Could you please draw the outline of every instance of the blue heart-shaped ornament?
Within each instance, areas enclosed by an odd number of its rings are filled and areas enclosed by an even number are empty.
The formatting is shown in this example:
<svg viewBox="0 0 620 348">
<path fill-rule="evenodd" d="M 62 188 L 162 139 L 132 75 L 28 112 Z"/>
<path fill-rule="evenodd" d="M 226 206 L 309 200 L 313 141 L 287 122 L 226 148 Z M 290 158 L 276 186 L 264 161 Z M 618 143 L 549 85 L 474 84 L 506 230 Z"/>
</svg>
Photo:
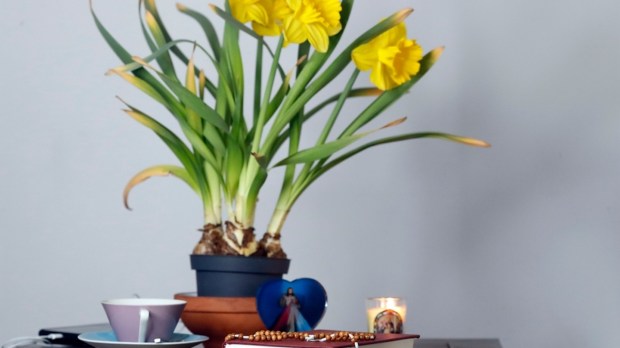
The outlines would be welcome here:
<svg viewBox="0 0 620 348">
<path fill-rule="evenodd" d="M 327 305 L 327 295 L 325 290 L 319 282 L 310 278 L 301 278 L 290 282 L 286 280 L 274 280 L 264 283 L 259 289 L 256 296 L 257 302 L 257 309 L 260 317 L 266 327 L 272 330 L 291 331 L 306 331 L 315 328 L 324 315 Z"/>
</svg>

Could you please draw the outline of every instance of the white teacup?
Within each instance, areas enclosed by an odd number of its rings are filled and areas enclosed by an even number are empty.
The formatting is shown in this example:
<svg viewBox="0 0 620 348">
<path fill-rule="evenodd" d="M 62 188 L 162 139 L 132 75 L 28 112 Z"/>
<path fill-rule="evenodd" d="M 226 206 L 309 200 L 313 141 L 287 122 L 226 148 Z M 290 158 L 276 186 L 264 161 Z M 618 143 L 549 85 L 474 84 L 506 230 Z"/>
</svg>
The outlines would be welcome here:
<svg viewBox="0 0 620 348">
<path fill-rule="evenodd" d="M 165 341 L 170 339 L 179 320 L 186 303 L 185 301 L 173 299 L 155 299 L 127 298 L 125 299 L 117 299 L 102 301 L 102 305 L 105 311 L 112 328 L 118 341 L 125 342 L 152 342 L 157 339 Z"/>
</svg>

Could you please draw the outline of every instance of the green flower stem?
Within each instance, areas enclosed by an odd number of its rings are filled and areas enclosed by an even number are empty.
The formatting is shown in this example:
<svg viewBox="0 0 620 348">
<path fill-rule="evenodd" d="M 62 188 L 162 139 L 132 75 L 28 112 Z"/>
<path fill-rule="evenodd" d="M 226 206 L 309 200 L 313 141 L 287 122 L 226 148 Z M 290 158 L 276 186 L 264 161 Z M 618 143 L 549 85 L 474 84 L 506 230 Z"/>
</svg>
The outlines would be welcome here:
<svg viewBox="0 0 620 348">
<path fill-rule="evenodd" d="M 241 180 L 238 193 L 235 200 L 235 219 L 243 223 L 246 227 L 252 225 L 254 217 L 254 211 L 259 190 L 262 184 L 259 179 L 258 171 L 266 169 L 261 169 L 258 160 L 254 157 L 248 155 L 248 160 L 242 171 Z M 275 79 L 278 68 L 278 63 L 284 41 L 281 37 L 275 52 L 269 75 L 267 79 L 262 103 L 257 122 L 254 126 L 254 131 L 251 150 L 253 156 L 259 156 L 259 151 L 262 134 L 265 125 L 269 103 L 273 89 Z"/>
<path fill-rule="evenodd" d="M 291 95 L 286 101 L 275 121 L 265 141 L 261 153 L 268 154 L 272 152 L 274 144 L 277 142 L 278 136 L 296 114 L 326 85 L 342 72 L 351 61 L 350 57 L 353 49 L 363 43 L 368 41 L 399 24 L 412 12 L 409 8 L 398 12 L 385 19 L 361 35 L 346 48 L 340 54 L 326 69 L 307 86 L 299 85 L 299 78 L 291 90 Z M 312 66 L 312 59 L 306 66 L 307 69 Z M 297 98 L 296 91 L 303 89 Z M 301 75 L 305 75 L 303 71 Z"/>
<path fill-rule="evenodd" d="M 204 224 L 212 224 L 217 225 L 221 224 L 221 213 L 216 208 L 216 206 L 211 199 L 209 194 L 203 196 L 204 218 Z"/>
<path fill-rule="evenodd" d="M 439 47 L 434 49 L 426 54 L 424 56 L 420 62 L 420 67 L 419 72 L 408 81 L 400 86 L 391 90 L 387 91 L 382 94 L 370 105 L 342 132 L 342 136 L 347 136 L 352 134 L 383 112 L 388 107 L 410 90 L 431 68 L 438 60 L 443 52 L 443 47 Z"/>
<path fill-rule="evenodd" d="M 279 235 L 282 227 L 290 209 L 289 197 L 294 184 L 296 165 L 291 164 L 286 167 L 279 196 L 276 205 L 276 209 L 273 214 L 275 220 L 268 225 L 266 232 L 274 236 Z M 289 148 L 288 155 L 292 155 L 298 151 L 301 137 L 302 127 L 304 120 L 304 110 L 302 109 L 295 118 L 292 119 L 289 125 Z M 308 56 L 310 46 L 307 42 L 299 46 L 297 58 L 300 63 L 296 69 L 299 76 L 306 64 L 304 57 Z"/>
<path fill-rule="evenodd" d="M 221 196 L 222 192 L 222 183 L 218 174 L 212 166 L 205 162 L 205 170 L 207 181 L 209 184 L 209 191 L 208 196 L 210 207 L 210 209 L 213 213 L 212 221 L 206 220 L 206 223 L 213 223 L 217 225 L 221 223 L 222 209 L 221 210 L 222 200 Z"/>
<path fill-rule="evenodd" d="M 279 198 L 274 212 L 268 225 L 267 232 L 275 236 L 279 234 L 292 207 L 298 196 L 295 192 L 300 191 L 298 187 L 303 185 L 310 171 L 313 161 L 305 164 L 294 183 L 292 181 L 294 174 L 295 164 L 287 164 L 285 176 Z M 343 106 L 349 95 L 359 74 L 359 70 L 355 69 L 340 95 L 337 102 L 316 143 L 317 146 L 325 143 L 341 111 Z M 300 115 L 291 121 L 290 130 L 290 138 L 289 155 L 296 153 L 298 149 L 300 134 L 294 134 L 301 131 L 301 126 L 303 111 Z M 328 159 L 323 159 L 316 165 L 319 166 Z"/>
<path fill-rule="evenodd" d="M 286 100 L 282 108 L 284 110 L 290 107 L 290 106 L 299 96 L 305 89 L 310 82 L 315 78 L 317 73 L 323 66 L 333 52 L 343 34 L 349 19 L 353 4 L 353 0 L 343 0 L 341 3 L 342 6 L 341 17 L 342 30 L 330 39 L 328 51 L 324 53 L 316 52 L 310 57 L 299 67 L 296 81 L 289 92 Z M 309 43 L 306 42 L 300 45 L 298 53 L 298 59 L 301 51 L 308 55 L 310 51 Z M 288 121 L 283 123 L 286 125 Z M 276 133 L 280 133 L 279 129 Z"/>
<path fill-rule="evenodd" d="M 280 234 L 283 225 L 292 204 L 290 196 L 294 186 L 294 181 L 296 164 L 291 164 L 286 166 L 281 189 L 276 206 L 276 208 L 268 225 L 266 232 L 274 236 Z M 298 151 L 301 134 L 303 112 L 300 112 L 299 116 L 293 119 L 290 124 L 289 149 L 289 155 L 296 153 Z"/>
<path fill-rule="evenodd" d="M 286 200 L 278 204 L 275 209 L 267 227 L 267 231 L 270 235 L 275 236 L 279 235 L 287 218 L 290 211 L 290 207 L 293 203 L 289 198 L 293 196 L 288 195 Z"/>
<path fill-rule="evenodd" d="M 300 75 L 275 122 L 265 142 L 262 153 L 270 153 L 277 140 L 277 135 L 282 131 L 284 120 L 290 121 L 292 116 L 301 111 L 307 102 L 335 76 L 342 72 L 350 62 L 350 55 L 353 49 L 358 45 L 376 36 L 398 24 L 406 18 L 410 11 L 400 11 L 375 26 L 362 35 L 341 53 L 331 65 L 302 92 L 296 98 L 296 91 L 302 91 L 301 86 L 306 87 L 308 81 L 300 82 L 304 74 L 303 70 Z M 268 233 L 279 234 L 288 212 L 307 184 L 312 181 L 308 178 L 311 162 L 304 166 L 293 187 L 283 185 L 276 209 L 269 224 Z M 324 144 L 343 105 L 359 73 L 356 69 L 340 97 L 333 111 L 318 140 L 317 145 Z M 316 66 L 310 65 L 314 62 L 309 62 L 306 67 L 310 73 L 306 76 L 314 76 L 322 62 Z M 290 164 L 287 169 L 295 166 Z"/>
<path fill-rule="evenodd" d="M 321 134 L 318 138 L 315 147 L 325 143 L 348 97 L 360 72 L 358 69 L 355 68 L 351 76 L 332 111 L 330 117 L 326 123 Z M 307 177 L 313 166 L 313 162 L 307 162 L 304 166 L 297 179 L 294 185 L 293 191 L 299 191 L 299 187 L 304 185 Z M 327 157 L 314 164 L 314 168 L 319 168 L 326 162 L 329 157 Z M 293 203 L 296 199 L 294 193 L 289 193 L 293 196 L 289 201 L 288 209 L 291 209 Z"/>
<path fill-rule="evenodd" d="M 257 39 L 256 58 L 255 71 L 254 75 L 255 79 L 254 88 L 254 110 L 253 114 L 254 120 L 253 124 L 257 124 L 261 108 L 260 100 L 262 83 L 262 74 L 263 58 L 263 54 L 264 42 L 262 38 L 258 40 Z"/>
<path fill-rule="evenodd" d="M 267 111 L 273 88 L 275 78 L 277 71 L 278 64 L 284 40 L 283 36 L 281 36 L 275 52 L 272 64 L 269 75 L 267 81 L 259 115 L 257 122 L 255 126 L 255 131 L 254 138 L 252 144 L 252 152 L 258 153 L 262 136 L 263 129 L 266 121 Z"/>
<path fill-rule="evenodd" d="M 352 73 L 350 78 L 342 92 L 327 122 L 324 127 L 322 132 L 316 143 L 318 145 L 325 143 L 334 125 L 336 120 L 339 115 L 358 76 L 360 71 L 358 69 L 354 69 L 353 73 Z"/>
<path fill-rule="evenodd" d="M 324 144 L 328 137 L 331 131 L 336 120 L 340 113 L 355 82 L 360 72 L 358 69 L 354 69 L 354 70 L 341 95 L 336 104 L 328 121 L 325 125 L 322 133 L 318 140 L 316 145 Z M 315 167 L 319 167 L 326 162 L 329 157 L 327 157 L 317 162 Z M 304 170 L 307 167 L 312 166 L 312 163 L 310 163 L 305 166 Z"/>
</svg>

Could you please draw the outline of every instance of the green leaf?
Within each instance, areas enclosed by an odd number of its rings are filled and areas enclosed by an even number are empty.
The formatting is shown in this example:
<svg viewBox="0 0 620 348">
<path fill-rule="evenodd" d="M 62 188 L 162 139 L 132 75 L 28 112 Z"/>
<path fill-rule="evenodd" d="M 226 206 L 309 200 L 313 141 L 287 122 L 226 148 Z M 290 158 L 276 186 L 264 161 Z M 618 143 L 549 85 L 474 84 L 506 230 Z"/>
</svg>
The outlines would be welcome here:
<svg viewBox="0 0 620 348">
<path fill-rule="evenodd" d="M 185 86 L 187 90 L 194 94 L 194 95 L 198 95 L 196 85 L 196 81 L 195 77 L 196 75 L 194 63 L 192 55 L 187 65 L 186 78 Z M 191 109 L 187 111 L 187 120 L 191 128 L 196 132 L 201 133 L 202 131 L 202 124 L 200 116 L 199 116 Z"/>
<path fill-rule="evenodd" d="M 340 138 L 333 141 L 324 143 L 302 151 L 300 151 L 282 160 L 275 165 L 276 166 L 299 163 L 306 163 L 322 159 L 328 157 L 360 139 L 379 130 L 390 127 L 397 126 L 406 120 L 402 118 L 395 121 L 391 122 L 380 128 L 362 133 Z"/>
<path fill-rule="evenodd" d="M 185 182 L 190 188 L 200 195 L 199 187 L 184 168 L 172 165 L 157 165 L 145 169 L 134 175 L 126 185 L 123 192 L 123 201 L 126 208 L 131 210 L 128 203 L 129 194 L 132 189 L 139 184 L 152 177 L 173 175 Z"/>
<path fill-rule="evenodd" d="M 234 197 L 234 195 L 237 191 L 239 185 L 240 177 L 245 161 L 245 157 L 242 146 L 232 137 L 229 137 L 228 142 L 228 150 L 226 154 L 225 166 L 226 170 L 227 186 L 227 192 L 229 197 Z"/>
<path fill-rule="evenodd" d="M 168 101 L 158 92 L 159 91 L 150 85 L 150 84 L 134 75 L 118 70 L 112 69 L 106 74 L 114 74 L 119 76 L 128 82 L 132 85 L 145 93 L 156 101 L 167 107 L 168 109 L 172 108 Z"/>
<path fill-rule="evenodd" d="M 351 52 L 358 46 L 372 39 L 402 22 L 411 12 L 411 10 L 402 10 L 385 19 L 368 30 L 361 35 L 342 51 L 320 75 L 315 76 L 318 69 L 323 63 L 319 60 L 316 64 L 313 56 L 308 63 L 291 90 L 288 100 L 283 107 L 282 112 L 278 114 L 271 130 L 266 138 L 264 152 L 267 153 L 273 152 L 271 148 L 277 140 L 278 135 L 296 114 L 324 87 L 343 71 L 347 65 L 351 62 Z M 312 83 L 307 86 L 299 81 L 308 80 L 313 77 Z M 327 54 L 331 53 L 332 47 L 329 48 Z M 343 1 L 343 13 L 345 9 Z"/>
<path fill-rule="evenodd" d="M 265 123 L 269 122 L 269 121 L 281 105 L 290 87 L 290 82 L 294 73 L 292 68 L 287 74 L 284 79 L 278 90 L 274 96 L 269 102 L 265 111 Z M 254 137 L 255 129 L 252 129 L 249 134 L 250 139 Z M 254 120 L 254 124 L 257 124 L 258 118 Z M 289 134 L 287 131 L 286 139 L 289 139 Z M 260 98 L 259 96 L 255 96 L 255 98 Z"/>
<path fill-rule="evenodd" d="M 190 152 L 188 148 L 184 144 L 182 140 L 166 127 L 153 118 L 138 110 L 130 106 L 129 105 L 130 109 L 124 111 L 132 117 L 132 118 L 153 131 L 159 136 L 164 139 L 173 143 L 176 147 L 181 148 Z"/>
<path fill-rule="evenodd" d="M 295 70 L 293 67 L 286 75 L 282 82 L 280 87 L 272 99 L 269 103 L 267 110 L 267 115 L 266 120 L 269 121 L 274 114 L 281 105 L 284 99 L 290 88 L 290 83 L 292 79 Z M 303 64 L 306 58 L 301 58 L 296 62 L 296 68 Z"/>
<path fill-rule="evenodd" d="M 335 35 L 330 37 L 329 47 L 326 53 L 315 52 L 312 56 L 307 58 L 303 65 L 303 69 L 299 70 L 297 77 L 289 96 L 286 106 L 295 101 L 306 88 L 309 82 L 315 78 L 318 72 L 323 66 L 335 49 L 340 39 L 343 34 L 349 19 L 353 4 L 353 0 L 345 0 L 341 2 L 342 8 L 340 15 L 342 28 L 340 32 Z M 305 48 L 300 46 L 300 49 L 297 55 L 305 53 Z M 288 123 L 288 121 L 282 123 Z"/>
<path fill-rule="evenodd" d="M 169 42 L 157 48 L 158 49 L 147 56 L 140 58 L 140 62 L 149 63 L 167 52 L 173 47 L 181 43 L 189 43 L 198 46 L 194 41 L 186 40 L 181 39 Z M 144 64 L 135 61 L 135 56 L 130 57 L 130 62 L 124 65 L 116 67 L 110 70 L 126 72 L 133 72 L 134 70 L 143 69 Z"/>
<path fill-rule="evenodd" d="M 198 96 L 194 94 L 182 85 L 175 79 L 172 79 L 160 72 L 155 71 L 162 80 L 184 104 L 198 114 L 206 121 L 212 124 L 222 131 L 227 131 L 229 127 L 216 111 L 202 101 Z"/>
<path fill-rule="evenodd" d="M 359 88 L 353 89 L 348 93 L 347 98 L 360 97 L 375 97 L 379 95 L 384 92 L 377 88 L 371 87 L 367 87 L 365 88 Z M 304 121 L 309 119 L 328 105 L 337 101 L 341 96 L 343 91 L 328 98 L 315 106 L 311 109 L 305 112 Z"/>
<path fill-rule="evenodd" d="M 299 146 L 301 137 L 302 127 L 302 110 L 298 116 L 298 117 L 292 119 L 289 127 L 290 131 L 289 144 L 289 149 L 288 151 L 289 155 L 294 156 L 295 154 L 299 154 Z M 287 165 L 283 178 L 281 193 L 279 199 L 286 199 L 291 188 L 294 181 L 296 168 L 296 164 L 293 162 Z"/>
<path fill-rule="evenodd" d="M 208 140 L 208 141 L 213 147 L 215 153 L 220 156 L 226 152 L 227 148 L 222 138 L 224 136 L 212 125 L 208 123 L 204 125 L 203 134 L 204 138 Z"/>
<path fill-rule="evenodd" d="M 151 13 L 156 22 L 158 28 L 161 36 L 163 38 L 163 42 L 170 42 L 174 41 L 169 34 L 165 26 L 163 21 L 160 16 L 156 6 L 154 0 L 146 0 L 146 10 Z M 177 57 L 186 65 L 188 64 L 189 60 L 181 50 L 178 46 L 171 46 L 170 51 Z M 206 81 L 206 85 L 207 89 L 211 95 L 215 95 L 215 87 L 211 81 Z M 154 48 L 149 36 L 145 32 L 145 37 L 151 48 L 152 46 L 152 51 L 156 51 L 156 48 Z M 219 52 L 216 50 L 214 50 L 214 56 L 219 60 Z M 203 50 L 209 57 L 213 61 L 215 60 L 207 51 L 203 49 Z M 177 4 L 177 8 L 183 5 Z M 197 73 L 202 69 L 196 69 Z M 167 51 L 165 55 L 168 55 Z M 216 63 L 213 64 L 217 65 Z"/>
<path fill-rule="evenodd" d="M 263 57 L 264 43 L 262 39 L 257 41 L 254 77 L 254 85 L 253 108 L 253 120 L 252 124 L 257 124 L 259 116 L 261 107 L 262 83 Z"/>
<path fill-rule="evenodd" d="M 258 40 L 262 40 L 262 37 L 254 32 L 254 31 L 233 17 L 230 13 L 223 10 L 214 5 L 211 4 L 210 7 L 214 12 L 228 23 L 235 27 L 237 29 L 245 33 Z M 274 57 L 274 53 L 272 49 L 266 43 L 265 46 L 268 50 L 272 57 Z M 284 71 L 278 63 L 278 69 L 282 78 L 284 75 Z"/>
<path fill-rule="evenodd" d="M 337 102 L 332 111 L 329 118 L 325 124 L 321 133 L 316 142 L 316 146 L 325 143 L 337 119 L 341 112 L 345 102 L 348 98 L 354 84 L 359 74 L 359 70 L 355 69 L 352 74 L 340 95 Z M 297 180 L 303 180 L 311 169 L 313 165 L 320 166 L 330 157 L 323 157 L 318 163 L 308 162 L 306 163 L 301 171 Z"/>
<path fill-rule="evenodd" d="M 208 5 L 214 12 L 228 23 L 229 23 L 238 29 L 255 38 L 256 39 L 261 39 L 261 37 L 252 30 L 237 20 L 229 13 L 223 10 L 212 4 Z"/>
<path fill-rule="evenodd" d="M 344 154 L 327 163 L 324 167 L 318 168 L 312 176 L 311 182 L 315 180 L 320 176 L 337 165 L 353 156 L 358 154 L 367 149 L 380 145 L 414 139 L 430 138 L 434 138 L 447 140 L 471 146 L 480 147 L 490 147 L 490 144 L 482 140 L 452 134 L 437 132 L 419 132 L 417 133 L 412 133 L 396 136 L 383 138 L 367 143 Z M 306 186 L 310 184 L 309 182 Z"/>
<path fill-rule="evenodd" d="M 259 165 L 259 167 L 266 171 L 267 169 L 268 164 L 268 160 L 265 156 L 255 153 L 253 153 L 251 154 Z"/>
<path fill-rule="evenodd" d="M 339 93 L 327 99 L 316 106 L 310 110 L 304 113 L 303 122 L 307 121 L 318 113 L 322 109 L 328 105 L 338 100 L 342 93 Z M 347 98 L 358 97 L 376 96 L 382 93 L 382 91 L 375 88 L 360 88 L 358 89 L 354 89 L 348 94 Z M 289 137 L 290 129 L 286 128 L 279 136 L 273 147 L 272 152 L 273 153 L 277 152 L 281 146 L 283 144 L 287 141 Z"/>
<path fill-rule="evenodd" d="M 151 34 L 142 16 L 139 17 L 140 21 L 140 24 L 143 35 L 147 44 L 149 48 L 152 52 L 156 51 L 158 48 L 156 43 L 153 39 Z M 139 13 L 142 13 L 142 9 L 143 1 L 139 0 L 139 4 L 138 7 Z"/>
<path fill-rule="evenodd" d="M 107 73 L 113 74 L 117 74 L 151 97 L 155 100 L 158 101 L 170 111 L 180 123 L 186 123 L 186 117 L 190 116 L 185 114 L 187 112 L 177 99 L 165 89 L 157 82 L 157 86 L 161 87 L 157 89 L 150 84 L 137 77 L 124 72 L 112 69 Z M 157 90 L 165 91 L 165 95 L 161 95 Z"/>
<path fill-rule="evenodd" d="M 229 75 L 232 79 L 232 84 L 235 94 L 235 98 L 243 98 L 244 90 L 244 72 L 242 59 L 242 55 L 239 44 L 239 31 L 237 27 L 227 22 L 224 29 L 223 48 L 226 52 L 226 58 L 224 62 L 227 64 L 228 72 Z"/>
<path fill-rule="evenodd" d="M 359 70 L 355 69 L 352 74 L 344 88 L 334 108 L 331 113 L 329 118 L 325 124 L 323 130 L 321 134 L 317 140 L 317 144 L 321 144 L 326 141 L 337 119 L 341 112 L 346 100 L 348 99 L 348 95 L 352 88 L 359 74 Z"/>
<path fill-rule="evenodd" d="M 351 61 L 351 53 L 356 47 L 371 40 L 404 21 L 407 16 L 413 11 L 409 9 L 405 9 L 395 13 L 369 29 L 357 38 L 339 54 L 329 66 L 317 77 L 313 81 L 304 91 L 301 95 L 295 102 L 295 104 L 304 104 L 327 84 L 333 80 L 335 76 L 339 75 Z M 302 106 L 295 106 L 290 108 L 294 110 Z"/>
<path fill-rule="evenodd" d="M 145 0 L 145 7 L 148 12 L 152 15 L 156 23 L 161 40 L 160 44 L 168 42 L 173 41 L 172 37 L 169 34 L 160 15 L 155 3 L 155 0 Z M 187 64 L 188 59 L 178 47 L 172 47 L 171 52 L 177 56 L 184 64 Z"/>
<path fill-rule="evenodd" d="M 200 186 L 204 186 L 204 178 L 201 174 L 201 166 L 196 160 L 193 154 L 180 138 L 179 138 L 171 131 L 154 119 L 137 109 L 127 105 L 129 109 L 124 111 L 134 119 L 151 130 L 163 141 L 179 160 L 192 178 Z"/>
<path fill-rule="evenodd" d="M 265 88 L 263 94 L 263 100 L 257 121 L 254 127 L 252 143 L 252 151 L 258 153 L 259 153 L 264 128 L 267 122 L 267 112 L 272 92 L 278 64 L 283 45 L 284 38 L 280 37 L 273 62 L 272 62 L 269 74 L 267 79 Z"/>
<path fill-rule="evenodd" d="M 259 169 L 253 179 L 249 189 L 247 198 L 245 201 L 245 213 L 243 217 L 248 219 L 248 220 L 252 221 L 255 213 L 256 204 L 258 200 L 258 195 L 262 186 L 265 182 L 267 178 L 267 171 L 265 167 L 261 166 L 260 165 Z"/>
<path fill-rule="evenodd" d="M 146 21 L 149 28 L 156 42 L 159 47 L 164 46 L 168 43 L 161 30 L 159 26 L 157 21 L 151 12 L 147 11 L 145 15 Z M 163 72 L 163 73 L 173 79 L 178 79 L 170 56 L 167 49 L 164 53 L 158 56 L 157 61 Z"/>
<path fill-rule="evenodd" d="M 436 48 L 425 55 L 420 62 L 420 71 L 414 76 L 409 81 L 398 87 L 384 92 L 378 97 L 354 120 L 348 125 L 342 133 L 342 136 L 346 136 L 352 134 L 382 113 L 386 109 L 401 97 L 428 72 L 441 55 L 443 48 Z"/>
<path fill-rule="evenodd" d="M 218 65 L 213 56 L 200 45 L 193 41 L 182 39 L 171 41 L 160 47 L 147 56 L 137 59 L 141 62 L 136 61 L 136 57 L 131 57 L 131 61 L 122 66 L 120 66 L 110 69 L 115 71 L 132 72 L 138 76 L 149 73 L 144 68 L 145 64 L 157 59 L 162 55 L 167 54 L 168 51 L 173 49 L 181 43 L 188 43 L 203 52 L 207 56 L 217 69 Z M 216 89 L 211 81 L 205 80 L 204 83 L 206 87 L 213 96 Z M 157 80 L 149 74 L 148 83 L 155 85 Z M 200 78 L 200 73 L 199 71 L 195 73 Z M 189 64 L 189 58 L 185 63 Z"/>
<path fill-rule="evenodd" d="M 217 33 L 210 20 L 205 16 L 201 13 L 191 9 L 182 4 L 177 3 L 177 9 L 181 12 L 191 17 L 196 20 L 201 27 L 206 37 L 213 52 L 216 61 L 219 61 L 221 55 L 220 50 L 220 45 Z"/>
<path fill-rule="evenodd" d="M 95 23 L 100 33 L 106 42 L 123 63 L 124 64 L 129 64 L 133 63 L 133 58 L 118 42 L 101 23 L 95 14 L 91 3 L 91 13 L 95 21 Z M 174 101 L 170 96 L 168 91 L 160 84 L 158 80 L 147 71 L 139 65 L 132 69 L 133 74 L 153 87 L 161 95 L 166 99 L 168 105 L 172 105 Z"/>
<path fill-rule="evenodd" d="M 125 110 L 129 115 L 137 121 L 153 131 L 162 138 L 172 144 L 172 148 L 176 153 L 179 152 L 186 154 L 191 154 L 191 152 L 183 142 L 171 131 L 163 125 L 151 117 L 140 111 L 128 105 L 131 110 Z M 199 135 L 194 132 L 187 124 L 180 123 L 183 132 L 189 142 L 194 148 L 210 165 L 219 170 L 220 166 L 219 164 L 207 146 L 202 140 Z M 197 167 L 196 160 L 192 160 L 193 167 Z M 184 162 L 184 167 L 188 167 Z M 193 155 L 188 156 L 193 157 Z"/>
<path fill-rule="evenodd" d="M 106 42 L 117 56 L 126 64 L 131 62 L 132 60 L 131 54 L 122 47 L 118 42 L 101 23 L 96 15 L 92 6 L 92 1 L 90 1 L 90 9 L 97 28 L 103 37 Z"/>
</svg>

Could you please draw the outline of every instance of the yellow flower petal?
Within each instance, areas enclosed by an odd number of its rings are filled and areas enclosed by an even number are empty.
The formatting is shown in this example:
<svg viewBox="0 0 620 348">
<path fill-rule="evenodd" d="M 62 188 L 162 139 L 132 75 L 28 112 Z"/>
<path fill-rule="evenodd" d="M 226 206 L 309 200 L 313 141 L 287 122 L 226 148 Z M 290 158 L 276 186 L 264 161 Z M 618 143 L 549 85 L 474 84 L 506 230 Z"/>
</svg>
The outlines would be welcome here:
<svg viewBox="0 0 620 348">
<path fill-rule="evenodd" d="M 253 22 L 255 22 L 264 25 L 269 24 L 269 16 L 263 4 L 257 4 L 252 6 L 248 6 L 247 11 L 247 15 L 249 19 Z"/>
<path fill-rule="evenodd" d="M 378 59 L 377 54 L 377 46 L 370 44 L 365 44 L 355 48 L 352 52 L 352 58 L 354 63 L 359 70 L 363 71 L 372 69 L 376 63 Z"/>
<path fill-rule="evenodd" d="M 320 25 L 306 25 L 306 35 L 311 45 L 319 52 L 326 52 L 328 48 L 329 44 L 329 37 L 326 31 L 326 28 Z"/>
<path fill-rule="evenodd" d="M 285 39 L 285 45 L 291 43 L 301 43 L 308 41 L 318 52 L 326 52 L 329 46 L 329 37 L 338 33 L 342 28 L 340 21 L 340 14 L 342 6 L 339 0 L 287 0 L 287 4 L 292 11 L 290 15 L 285 16 L 283 22 L 283 32 Z"/>
<path fill-rule="evenodd" d="M 261 11 L 256 8 L 260 7 L 259 0 L 229 0 L 231 10 L 233 17 L 243 23 L 246 23 L 252 20 L 258 14 L 256 13 Z"/>
<path fill-rule="evenodd" d="M 288 4 L 286 0 L 274 0 L 273 5 L 272 14 L 275 19 L 280 22 L 285 18 L 292 15 L 293 12 L 291 8 Z"/>
<path fill-rule="evenodd" d="M 407 37 L 407 32 L 405 23 L 402 22 L 397 25 L 383 34 L 383 35 L 384 45 L 395 45 L 401 40 Z"/>
<path fill-rule="evenodd" d="M 419 72 L 420 66 L 419 62 L 423 56 L 423 51 L 420 45 L 417 44 L 415 40 L 402 40 L 399 44 L 399 53 L 395 59 L 395 64 L 396 69 L 410 76 L 414 76 Z"/>
<path fill-rule="evenodd" d="M 283 26 L 284 44 L 285 46 L 291 43 L 301 43 L 306 41 L 305 33 L 301 22 L 297 21 L 292 17 L 288 17 L 285 21 Z"/>
<path fill-rule="evenodd" d="M 370 77 L 371 82 L 379 89 L 385 91 L 396 87 L 396 85 L 390 75 L 391 75 L 388 67 L 382 64 L 378 63 L 375 67 L 371 72 Z"/>
<path fill-rule="evenodd" d="M 423 55 L 422 49 L 415 41 L 406 38 L 406 26 L 402 23 L 383 33 L 367 43 L 359 46 L 352 51 L 352 59 L 356 66 L 360 70 L 371 70 L 370 79 L 380 90 L 387 90 L 396 87 L 410 80 L 419 70 L 420 66 L 419 62 Z"/>
<path fill-rule="evenodd" d="M 289 16 L 292 12 L 288 6 L 286 0 L 229 0 L 233 16 L 238 20 L 243 23 L 251 22 L 253 30 L 258 34 L 262 36 L 276 36 L 280 35 L 281 31 L 280 25 L 282 20 L 285 16 Z"/>
<path fill-rule="evenodd" d="M 263 25 L 257 22 L 252 22 L 252 27 L 253 29 L 258 35 L 263 36 L 276 36 L 280 35 L 281 30 L 279 26 L 274 22 L 270 23 L 267 24 L 269 25 Z"/>
</svg>

